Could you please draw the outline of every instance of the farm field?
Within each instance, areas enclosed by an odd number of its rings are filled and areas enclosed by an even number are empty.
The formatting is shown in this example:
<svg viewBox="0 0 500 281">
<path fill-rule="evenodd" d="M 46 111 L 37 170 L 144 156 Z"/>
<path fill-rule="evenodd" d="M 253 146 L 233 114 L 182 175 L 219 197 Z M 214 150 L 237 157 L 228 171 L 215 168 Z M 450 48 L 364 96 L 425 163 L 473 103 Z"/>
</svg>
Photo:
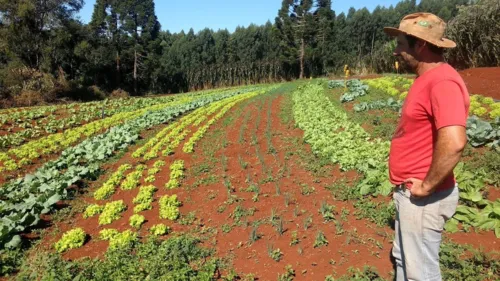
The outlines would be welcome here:
<svg viewBox="0 0 500 281">
<path fill-rule="evenodd" d="M 99 102 L 6 110 L 1 111 L 0 196 L 0 272 L 5 280 L 366 280 L 392 280 L 393 266 L 390 257 L 393 236 L 394 208 L 391 199 L 392 187 L 387 178 L 387 160 L 391 136 L 397 124 L 399 110 L 413 81 L 407 77 L 388 75 L 350 81 L 319 79 L 222 89 L 152 98 L 122 99 Z M 460 205 L 455 216 L 445 227 L 441 258 L 444 280 L 498 280 L 500 273 L 500 145 L 498 141 L 500 126 L 500 103 L 471 84 L 471 116 L 468 123 L 469 146 L 455 172 L 461 193 Z"/>
</svg>

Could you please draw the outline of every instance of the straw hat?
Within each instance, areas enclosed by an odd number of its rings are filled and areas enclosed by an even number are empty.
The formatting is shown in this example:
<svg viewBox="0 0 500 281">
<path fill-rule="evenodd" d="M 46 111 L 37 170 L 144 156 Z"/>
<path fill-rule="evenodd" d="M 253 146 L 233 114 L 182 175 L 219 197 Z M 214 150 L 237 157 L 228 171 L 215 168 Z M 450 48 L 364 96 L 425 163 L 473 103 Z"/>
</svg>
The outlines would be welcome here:
<svg viewBox="0 0 500 281">
<path fill-rule="evenodd" d="M 384 27 L 384 32 L 390 36 L 397 36 L 400 34 L 404 34 L 411 35 L 428 42 L 438 47 L 445 48 L 452 48 L 456 47 L 456 43 L 451 40 L 444 38 L 443 36 L 445 32 L 446 24 L 442 19 L 435 15 L 430 13 L 414 13 L 406 16 L 402 19 L 398 28 Z"/>
</svg>

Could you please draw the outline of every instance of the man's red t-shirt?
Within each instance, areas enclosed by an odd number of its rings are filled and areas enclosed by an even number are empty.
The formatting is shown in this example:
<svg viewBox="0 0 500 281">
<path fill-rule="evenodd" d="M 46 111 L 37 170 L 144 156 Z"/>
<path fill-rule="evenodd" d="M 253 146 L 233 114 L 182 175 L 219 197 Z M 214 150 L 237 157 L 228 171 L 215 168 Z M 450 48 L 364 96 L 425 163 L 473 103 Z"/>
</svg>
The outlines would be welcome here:
<svg viewBox="0 0 500 281">
<path fill-rule="evenodd" d="M 469 110 L 469 95 L 463 80 L 454 68 L 447 64 L 443 64 L 426 72 L 415 80 L 407 96 L 402 109 L 402 114 L 397 129 L 392 139 L 389 160 L 390 181 L 396 185 L 402 184 L 407 178 L 415 178 L 424 180 L 430 168 L 438 130 L 443 127 L 457 125 L 465 127 Z M 442 190 L 453 187 L 456 183 L 452 172 L 435 190 Z"/>
</svg>

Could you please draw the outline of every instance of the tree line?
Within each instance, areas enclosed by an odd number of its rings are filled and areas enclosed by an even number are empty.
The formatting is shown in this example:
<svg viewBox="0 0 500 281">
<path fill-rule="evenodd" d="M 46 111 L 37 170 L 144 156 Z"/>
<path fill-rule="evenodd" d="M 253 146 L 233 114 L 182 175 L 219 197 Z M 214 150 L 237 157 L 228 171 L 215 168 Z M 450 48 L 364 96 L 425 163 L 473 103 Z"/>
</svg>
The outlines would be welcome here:
<svg viewBox="0 0 500 281">
<path fill-rule="evenodd" d="M 207 28 L 195 33 L 192 29 L 186 32 L 170 33 L 167 26 L 162 29 L 155 13 L 154 0 L 97 0 L 90 23 L 84 24 L 75 17 L 84 4 L 84 0 L 0 0 L 0 93 L 4 106 L 12 105 L 18 100 L 48 101 L 64 97 L 86 100 L 107 97 L 106 92 L 121 89 L 134 95 L 141 95 L 149 93 L 174 93 L 206 88 L 287 80 L 338 74 L 347 63 L 354 72 L 391 72 L 394 59 L 390 56 L 395 42 L 383 33 L 383 26 L 397 26 L 404 15 L 418 11 L 433 12 L 448 22 L 461 12 L 459 7 L 478 3 L 468 0 L 421 0 L 417 5 L 416 0 L 402 0 L 396 6 L 384 7 L 378 6 L 371 13 L 367 8 L 357 9 L 352 8 L 346 13 L 337 14 L 332 9 L 332 0 L 283 0 L 275 20 L 264 24 L 239 27 L 232 33 L 225 29 L 215 31 Z M 480 64 L 499 64 L 491 59 Z M 484 0 L 478 2 L 498 2 L 498 0 Z"/>
</svg>

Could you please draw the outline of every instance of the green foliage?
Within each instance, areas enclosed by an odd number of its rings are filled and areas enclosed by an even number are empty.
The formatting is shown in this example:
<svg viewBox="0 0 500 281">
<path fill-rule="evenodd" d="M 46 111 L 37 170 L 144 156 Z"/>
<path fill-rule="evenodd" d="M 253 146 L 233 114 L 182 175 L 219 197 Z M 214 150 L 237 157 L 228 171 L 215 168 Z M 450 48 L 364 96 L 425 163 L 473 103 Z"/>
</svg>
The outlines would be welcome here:
<svg viewBox="0 0 500 281">
<path fill-rule="evenodd" d="M 335 206 L 329 205 L 324 200 L 321 204 L 321 206 L 319 212 L 322 215 L 323 219 L 327 222 L 336 220 L 335 219 L 335 214 L 337 214 L 337 212 L 335 210 Z"/>
<path fill-rule="evenodd" d="M 361 195 L 374 194 L 388 195 L 392 189 L 392 185 L 387 178 L 388 169 L 387 162 L 389 151 L 389 142 L 378 139 L 371 140 L 369 134 L 358 124 L 351 121 L 345 111 L 332 103 L 325 95 L 322 87 L 311 83 L 299 88 L 293 94 L 294 105 L 293 110 L 296 123 L 304 132 L 304 140 L 311 145 L 313 152 L 321 157 L 329 159 L 333 163 L 339 163 L 342 170 L 356 169 L 366 176 L 358 186 Z"/>
<path fill-rule="evenodd" d="M 132 166 L 128 164 L 124 164 L 119 167 L 116 172 L 112 174 L 108 180 L 97 190 L 94 193 L 94 198 L 97 200 L 103 200 L 108 199 L 111 195 L 115 193 L 116 188 L 124 177 L 124 172 L 132 168 Z"/>
<path fill-rule="evenodd" d="M 329 280 L 348 281 L 385 281 L 378 273 L 375 267 L 365 266 L 362 270 L 353 268 L 352 267 L 348 269 L 348 273 L 345 275 L 337 279 L 333 279 L 333 277 L 331 276 L 327 276 L 325 280 L 325 281 Z"/>
<path fill-rule="evenodd" d="M 85 210 L 83 217 L 86 218 L 92 217 L 98 214 L 101 214 L 104 209 L 104 206 L 100 206 L 96 204 L 90 204 Z"/>
<path fill-rule="evenodd" d="M 346 84 L 348 88 L 348 92 L 344 93 L 340 98 L 340 102 L 344 103 L 352 101 L 357 98 L 368 94 L 368 92 L 369 86 L 356 79 L 351 79 L 353 80 L 348 80 Z"/>
<path fill-rule="evenodd" d="M 135 214 L 130 217 L 130 226 L 131 226 L 137 229 L 140 229 L 143 223 L 145 223 L 146 220 L 144 216 L 136 214 Z"/>
<path fill-rule="evenodd" d="M 158 236 L 162 236 L 167 234 L 170 232 L 170 228 L 163 224 L 156 224 L 158 225 L 153 225 L 150 229 L 150 231 L 151 235 Z"/>
<path fill-rule="evenodd" d="M 500 276 L 500 261 L 493 256 L 467 246 L 447 242 L 441 244 L 440 253 L 440 263 L 443 280 L 467 280 L 476 281 L 494 279 L 494 276 Z"/>
<path fill-rule="evenodd" d="M 152 185 L 148 185 L 148 186 L 141 186 L 138 194 L 133 200 L 134 205 L 135 204 L 139 204 L 152 203 L 153 201 L 153 196 L 156 191 L 157 191 L 156 187 Z"/>
<path fill-rule="evenodd" d="M 353 204 L 356 209 L 354 214 L 357 219 L 366 218 L 381 227 L 384 226 L 389 226 L 391 225 L 396 212 L 395 206 L 393 200 L 388 203 L 382 202 L 376 203 L 367 198 L 360 198 Z"/>
<path fill-rule="evenodd" d="M 62 238 L 54 245 L 55 249 L 59 252 L 63 252 L 69 249 L 73 249 L 81 247 L 85 242 L 86 236 L 87 236 L 83 229 L 79 228 L 77 228 L 69 231 L 63 234 Z"/>
<path fill-rule="evenodd" d="M 79 279 L 92 281 L 113 280 L 119 281 L 134 280 L 171 280 L 179 281 L 202 280 L 211 280 L 218 268 L 218 260 L 209 257 L 210 251 L 199 246 L 200 240 L 187 236 L 181 236 L 163 241 L 159 239 L 148 239 L 143 243 L 132 243 L 130 247 L 109 249 L 106 253 L 105 258 L 92 260 L 88 259 L 73 261 L 64 260 L 60 255 L 47 253 L 38 253 L 31 259 L 26 261 L 26 265 L 21 267 L 21 272 L 17 275 L 16 280 L 33 280 L 33 275 L 42 280 L 54 280 L 55 275 L 60 280 L 75 280 Z"/>
<path fill-rule="evenodd" d="M 0 232 L 0 247 L 14 248 L 19 246 L 22 241 L 20 233 L 31 227 L 36 227 L 40 221 L 40 215 L 50 212 L 61 199 L 69 199 L 73 193 L 67 186 L 90 180 L 96 180 L 102 172 L 101 165 L 115 156 L 117 152 L 122 152 L 139 138 L 139 133 L 160 124 L 165 123 L 182 113 L 218 100 L 239 94 L 242 91 L 226 90 L 213 91 L 207 96 L 206 92 L 184 95 L 175 106 L 165 104 L 172 101 L 172 97 L 168 97 L 152 99 L 140 99 L 141 103 L 136 103 L 130 108 L 131 112 L 120 113 L 71 130 L 67 130 L 63 133 L 49 136 L 29 143 L 31 145 L 49 146 L 59 148 L 59 146 L 54 144 L 53 137 L 56 136 L 61 147 L 67 147 L 57 159 L 48 162 L 36 170 L 35 174 L 28 174 L 17 180 L 6 183 L 0 190 L 0 198 L 2 198 L 2 208 L 0 208 L 0 215 L 2 219 L 2 228 Z M 76 145 L 70 145 L 82 138 L 82 129 L 87 139 Z M 104 133 L 93 136 L 107 126 L 113 126 Z M 256 87 L 251 87 L 242 90 L 246 92 Z M 127 122 L 121 124 L 126 116 Z M 0 158 L 6 155 L 0 153 Z M 38 190 L 34 194 L 32 190 Z"/>
<path fill-rule="evenodd" d="M 298 233 L 297 231 L 293 231 L 292 234 L 291 243 L 290 241 L 290 246 L 296 245 L 296 244 L 300 243 L 300 239 L 298 237 Z"/>
<path fill-rule="evenodd" d="M 114 237 L 119 234 L 119 231 L 115 229 L 104 229 L 99 232 L 99 238 L 102 240 L 108 241 Z"/>
<path fill-rule="evenodd" d="M 371 110 L 376 109 L 382 109 L 387 108 L 391 109 L 395 111 L 399 111 L 404 103 L 401 101 L 397 101 L 392 98 L 390 98 L 386 100 L 380 100 L 368 103 L 366 102 L 361 103 L 354 105 L 353 109 L 354 109 L 355 112 L 359 112 Z"/>
<path fill-rule="evenodd" d="M 324 234 L 322 231 L 318 231 L 316 235 L 316 237 L 313 246 L 315 248 L 328 245 L 328 243 L 329 243 Z"/>
<path fill-rule="evenodd" d="M 278 281 L 293 281 L 295 276 L 295 271 L 290 264 L 285 267 L 286 272 L 283 275 L 279 274 L 278 275 Z"/>
<path fill-rule="evenodd" d="M 175 220 L 179 217 L 180 213 L 178 207 L 181 206 L 181 202 L 177 200 L 177 195 L 174 195 L 170 196 L 166 195 L 162 197 L 161 197 L 159 201 L 160 214 L 160 218 L 164 219 Z"/>
<path fill-rule="evenodd" d="M 109 242 L 109 249 L 120 249 L 129 248 L 133 246 L 133 244 L 137 242 L 137 233 L 133 232 L 129 230 L 125 230 L 124 232 L 118 233 L 117 234 L 110 237 Z"/>
<path fill-rule="evenodd" d="M 469 68 L 483 66 L 498 66 L 500 63 L 500 47 L 498 43 L 496 35 L 500 33 L 500 28 L 497 23 L 500 21 L 500 6 L 496 0 L 482 0 L 475 1 L 474 5 L 460 7 L 456 16 L 449 23 L 446 32 L 447 38 L 454 40 L 458 46 L 447 53 L 447 58 L 450 63 L 465 68 Z"/>
<path fill-rule="evenodd" d="M 270 257 L 277 262 L 279 262 L 281 259 L 283 255 L 279 248 L 275 249 L 274 249 L 272 245 L 268 245 L 267 248 L 268 253 L 269 257 Z"/>
<path fill-rule="evenodd" d="M 124 204 L 123 200 L 117 200 L 119 201 L 114 201 L 106 204 L 102 212 L 99 217 L 99 225 L 106 225 L 112 223 L 112 222 L 121 218 L 121 213 L 125 211 L 128 207 Z"/>
<path fill-rule="evenodd" d="M 468 118 L 467 123 L 467 129 L 466 131 L 469 142 L 473 147 L 477 147 L 485 145 L 492 147 L 498 151 L 500 151 L 500 118 L 496 118 L 496 120 L 492 122 L 485 121 L 480 119 L 474 116 Z"/>
<path fill-rule="evenodd" d="M 180 186 L 180 181 L 184 176 L 184 161 L 182 160 L 177 160 L 171 164 L 170 169 L 170 176 L 169 180 L 165 185 L 166 189 L 171 189 L 176 188 Z"/>
<path fill-rule="evenodd" d="M 24 251 L 20 249 L 16 249 L 10 250 L 6 249 L 4 250 L 0 250 L 0 276 L 8 276 L 13 273 L 15 273 L 21 264 L 25 255 Z"/>
</svg>

